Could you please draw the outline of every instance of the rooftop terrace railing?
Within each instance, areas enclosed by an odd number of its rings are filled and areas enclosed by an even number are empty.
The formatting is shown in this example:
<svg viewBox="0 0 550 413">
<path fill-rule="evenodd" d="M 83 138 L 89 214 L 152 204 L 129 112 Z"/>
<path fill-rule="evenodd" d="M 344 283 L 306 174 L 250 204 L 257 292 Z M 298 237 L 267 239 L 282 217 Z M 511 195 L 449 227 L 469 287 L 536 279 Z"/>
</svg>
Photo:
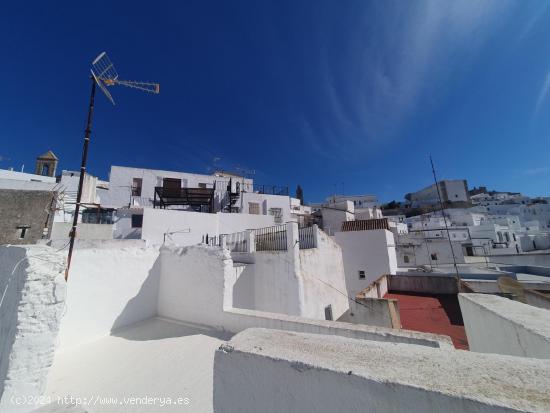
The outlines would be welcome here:
<svg viewBox="0 0 550 413">
<path fill-rule="evenodd" d="M 250 252 L 249 243 L 250 239 L 249 235 L 249 231 L 244 231 L 235 233 L 228 234 L 224 234 L 220 235 L 220 243 L 222 243 L 222 238 L 225 243 L 225 247 L 232 252 Z"/>
<path fill-rule="evenodd" d="M 287 251 L 287 230 L 286 225 L 278 225 L 275 226 L 257 229 L 254 230 L 255 248 L 256 251 Z"/>
<path fill-rule="evenodd" d="M 295 226 L 292 232 L 297 239 L 294 245 L 299 245 L 299 249 L 308 249 L 317 248 L 317 242 L 320 231 L 316 225 L 298 227 L 296 223 L 289 223 L 285 224 L 256 229 L 252 229 L 240 232 L 228 234 L 221 234 L 219 237 L 219 245 L 233 252 L 242 252 L 244 253 L 268 251 L 287 251 L 290 230 L 289 226 Z"/>
<path fill-rule="evenodd" d="M 260 194 L 277 195 L 289 196 L 289 191 L 288 186 L 284 186 L 264 185 L 254 185 L 254 190 Z"/>
<path fill-rule="evenodd" d="M 316 242 L 317 238 L 315 232 L 317 230 L 317 226 L 311 225 L 313 226 L 306 226 L 299 228 L 299 249 L 309 249 L 317 247 Z"/>
</svg>

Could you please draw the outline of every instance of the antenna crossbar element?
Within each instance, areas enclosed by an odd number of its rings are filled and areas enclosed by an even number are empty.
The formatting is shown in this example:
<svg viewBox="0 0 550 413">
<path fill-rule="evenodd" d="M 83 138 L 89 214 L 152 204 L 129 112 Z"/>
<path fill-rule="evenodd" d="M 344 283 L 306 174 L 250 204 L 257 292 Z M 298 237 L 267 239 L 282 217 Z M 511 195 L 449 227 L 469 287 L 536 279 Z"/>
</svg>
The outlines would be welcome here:
<svg viewBox="0 0 550 413">
<path fill-rule="evenodd" d="M 115 85 L 119 84 L 128 87 L 137 89 L 154 94 L 158 94 L 160 91 L 160 86 L 158 83 L 148 82 L 133 81 L 119 80 L 115 80 L 111 82 L 105 81 L 108 86 Z"/>
</svg>

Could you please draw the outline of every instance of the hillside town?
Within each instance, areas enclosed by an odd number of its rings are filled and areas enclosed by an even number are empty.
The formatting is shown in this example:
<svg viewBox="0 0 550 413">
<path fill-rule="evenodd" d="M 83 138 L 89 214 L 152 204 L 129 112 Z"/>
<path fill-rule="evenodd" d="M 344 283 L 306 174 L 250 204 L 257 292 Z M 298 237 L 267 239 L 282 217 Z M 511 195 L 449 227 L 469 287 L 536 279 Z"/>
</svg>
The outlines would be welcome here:
<svg viewBox="0 0 550 413">
<path fill-rule="evenodd" d="M 53 2 L 3 2 L 0 22 L 2 91 L 0 95 L 0 413 L 550 413 L 550 46 L 550 0 L 326 0 L 134 1 L 84 2 L 60 0 Z"/>
<path fill-rule="evenodd" d="M 0 169 L 0 287 L 2 291 L 0 387 L 0 410 L 8 412 L 73 411 L 77 412 L 182 410 L 187 405 L 200 412 L 333 411 L 400 411 L 413 407 L 413 411 L 550 411 L 550 197 L 529 197 L 521 194 L 469 187 L 465 179 L 443 180 L 403 196 L 403 201 L 380 202 L 376 195 L 332 194 L 320 203 L 305 202 L 306 188 L 259 184 L 250 176 L 220 169 L 210 174 L 112 165 L 106 181 L 93 174 L 62 169 L 65 162 L 49 150 L 37 157 L 34 173 Z M 116 408 L 110 399 L 136 398 L 131 407 L 121 402 Z M 338 396 L 326 391 L 338 388 Z"/>
</svg>

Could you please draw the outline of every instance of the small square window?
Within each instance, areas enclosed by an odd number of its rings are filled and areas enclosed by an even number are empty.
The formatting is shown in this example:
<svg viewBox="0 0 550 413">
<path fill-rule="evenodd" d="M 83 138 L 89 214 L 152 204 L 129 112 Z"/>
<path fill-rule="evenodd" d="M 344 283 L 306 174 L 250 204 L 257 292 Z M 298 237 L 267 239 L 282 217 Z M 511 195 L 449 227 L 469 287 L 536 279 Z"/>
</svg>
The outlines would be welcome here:
<svg viewBox="0 0 550 413">
<path fill-rule="evenodd" d="M 143 215 L 139 214 L 133 214 L 131 217 L 132 224 L 132 228 L 142 228 L 143 220 Z"/>
<path fill-rule="evenodd" d="M 437 255 L 436 253 L 432 253 L 431 255 L 431 259 L 433 260 L 437 260 L 438 258 L 437 259 Z"/>
<path fill-rule="evenodd" d="M 141 196 L 142 190 L 142 178 L 133 178 L 132 187 L 132 196 Z"/>
<path fill-rule="evenodd" d="M 328 320 L 333 320 L 332 308 L 331 305 L 329 305 L 325 307 L 325 319 Z"/>
<path fill-rule="evenodd" d="M 359 270 L 359 279 L 365 279 L 365 271 L 363 270 Z"/>
<path fill-rule="evenodd" d="M 410 262 L 409 257 L 408 255 L 404 255 L 404 263 L 408 263 Z"/>
</svg>

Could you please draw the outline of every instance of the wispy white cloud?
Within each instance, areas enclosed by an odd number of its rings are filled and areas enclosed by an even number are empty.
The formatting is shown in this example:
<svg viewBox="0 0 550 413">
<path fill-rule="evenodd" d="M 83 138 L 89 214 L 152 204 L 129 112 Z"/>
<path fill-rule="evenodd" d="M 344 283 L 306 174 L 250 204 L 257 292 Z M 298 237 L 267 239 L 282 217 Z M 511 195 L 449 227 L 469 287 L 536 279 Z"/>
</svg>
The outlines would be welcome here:
<svg viewBox="0 0 550 413">
<path fill-rule="evenodd" d="M 345 147 L 344 142 L 355 148 L 362 143 L 366 146 L 394 135 L 402 129 L 406 120 L 415 114 L 431 110 L 448 89 L 453 77 L 462 75 L 476 59 L 487 39 L 510 15 L 515 3 L 510 0 L 487 0 L 482 2 L 426 0 L 413 2 L 385 1 L 364 10 L 364 18 L 362 22 L 351 27 L 345 62 L 331 60 L 329 51 L 322 65 L 324 84 L 323 93 L 330 107 L 331 126 L 314 136 L 317 148 L 326 155 Z"/>
<path fill-rule="evenodd" d="M 387 63 L 372 65 L 379 52 L 375 49 L 371 50 L 368 59 L 364 62 L 365 68 L 370 74 L 370 86 L 361 98 L 366 112 L 385 116 L 389 125 L 399 122 L 414 112 L 430 109 L 447 89 L 452 77 L 469 68 L 477 56 L 487 37 L 506 16 L 510 9 L 511 2 L 501 0 L 477 2 L 467 1 L 444 2 L 437 0 L 416 2 L 406 13 L 401 11 L 403 3 L 398 2 L 391 12 L 396 14 L 390 31 L 384 33 L 386 48 L 382 57 Z"/>
<path fill-rule="evenodd" d="M 537 176 L 547 174 L 549 171 L 550 173 L 550 167 L 533 167 L 535 168 L 530 168 L 523 171 L 523 174 L 529 176 Z"/>
<path fill-rule="evenodd" d="M 539 92 L 539 94 L 536 103 L 534 112 L 534 116 L 537 116 L 550 91 L 550 70 L 549 70 L 546 77 L 544 82 Z"/>
<path fill-rule="evenodd" d="M 537 7 L 518 38 L 518 42 L 524 40 L 538 24 L 542 19 L 546 12 L 550 8 L 550 3 L 546 1 L 543 1 L 539 3 L 538 2 Z"/>
</svg>

